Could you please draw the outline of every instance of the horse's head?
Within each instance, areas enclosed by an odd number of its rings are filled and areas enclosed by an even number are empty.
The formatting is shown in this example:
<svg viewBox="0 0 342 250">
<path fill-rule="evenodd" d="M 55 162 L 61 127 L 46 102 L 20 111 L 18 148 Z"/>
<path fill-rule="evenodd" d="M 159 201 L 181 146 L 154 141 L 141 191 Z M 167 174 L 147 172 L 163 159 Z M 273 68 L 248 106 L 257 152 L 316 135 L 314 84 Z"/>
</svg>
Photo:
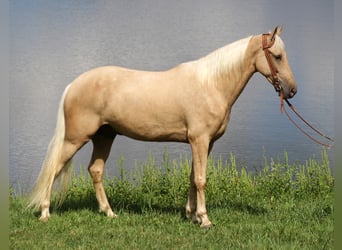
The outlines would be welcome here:
<svg viewBox="0 0 342 250">
<path fill-rule="evenodd" d="M 256 60 L 256 70 L 266 77 L 271 84 L 275 87 L 276 91 L 283 95 L 284 98 L 291 98 L 295 95 L 297 91 L 297 87 L 292 71 L 288 62 L 286 53 L 283 42 L 279 36 L 282 30 L 282 27 L 277 26 L 272 33 L 269 33 L 261 35 L 261 46 L 257 53 Z"/>
</svg>

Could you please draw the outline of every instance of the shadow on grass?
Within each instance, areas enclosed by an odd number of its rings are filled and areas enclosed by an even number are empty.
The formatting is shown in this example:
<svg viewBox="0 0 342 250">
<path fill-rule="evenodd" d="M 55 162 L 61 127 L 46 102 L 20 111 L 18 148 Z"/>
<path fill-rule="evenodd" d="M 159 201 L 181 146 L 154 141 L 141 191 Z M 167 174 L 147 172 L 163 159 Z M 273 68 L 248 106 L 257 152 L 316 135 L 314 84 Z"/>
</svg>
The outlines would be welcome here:
<svg viewBox="0 0 342 250">
<path fill-rule="evenodd" d="M 181 214 L 186 219 L 185 211 L 185 207 L 177 207 L 173 206 L 167 207 L 152 206 L 150 207 L 145 205 L 131 204 L 123 204 L 119 205 L 111 204 L 114 213 L 122 211 L 129 213 L 138 214 L 143 214 L 147 212 L 154 211 L 170 214 Z M 74 211 L 88 210 L 98 214 L 99 211 L 98 204 L 96 199 L 94 195 L 94 197 L 89 197 L 86 199 L 76 201 L 71 199 L 66 200 L 60 207 L 55 207 L 53 202 L 51 207 L 53 208 L 52 211 L 53 213 L 62 214 L 67 212 Z M 41 214 L 37 213 L 37 217 Z"/>
<path fill-rule="evenodd" d="M 156 212 L 168 214 L 180 214 L 184 220 L 188 220 L 186 216 L 185 209 L 185 205 L 170 205 L 166 206 L 154 205 L 150 206 L 145 203 L 141 203 L 137 204 L 129 203 L 116 199 L 116 205 L 114 202 L 110 202 L 112 208 L 115 213 L 122 211 L 129 213 L 138 214 L 143 214 L 147 212 Z M 86 210 L 94 212 L 95 214 L 99 212 L 98 205 L 95 194 L 89 195 L 81 199 L 77 199 L 72 198 L 66 199 L 62 205 L 58 208 L 54 206 L 54 202 L 52 202 L 52 213 L 60 214 L 67 213 L 65 212 Z M 270 211 L 266 208 L 258 205 L 253 205 L 242 202 L 235 202 L 233 201 L 226 204 L 217 205 L 207 204 L 208 211 L 210 214 L 210 210 L 219 209 L 224 209 L 228 210 L 237 211 L 254 215 L 263 215 L 268 213 Z M 37 218 L 40 213 L 36 213 Z"/>
<path fill-rule="evenodd" d="M 254 205 L 243 203 L 245 202 L 236 201 L 238 202 L 232 202 L 228 205 L 224 207 L 233 210 L 243 212 L 253 215 L 263 215 L 269 212 L 270 211 L 266 208 L 258 205 Z M 222 209 L 222 206 L 221 207 Z"/>
</svg>

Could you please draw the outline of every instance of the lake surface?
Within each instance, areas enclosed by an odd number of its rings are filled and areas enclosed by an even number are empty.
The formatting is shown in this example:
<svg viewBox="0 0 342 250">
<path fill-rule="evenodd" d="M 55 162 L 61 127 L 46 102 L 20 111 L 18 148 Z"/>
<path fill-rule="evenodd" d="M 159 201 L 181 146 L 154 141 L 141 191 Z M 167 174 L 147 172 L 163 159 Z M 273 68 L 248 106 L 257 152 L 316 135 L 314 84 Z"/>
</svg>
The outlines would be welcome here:
<svg viewBox="0 0 342 250">
<path fill-rule="evenodd" d="M 106 65 L 117 65 L 132 68 L 155 71 L 168 69 L 181 63 L 199 58 L 231 42 L 252 35 L 270 31 L 279 24 L 284 26 L 282 37 L 285 44 L 290 64 L 298 84 L 298 92 L 292 102 L 315 125 L 331 136 L 334 136 L 334 91 L 333 10 L 333 1 L 306 0 L 302 1 L 261 0 L 249 1 L 206 1 L 202 0 L 176 1 L 145 1 L 138 0 L 106 1 L 86 1 L 82 0 L 68 1 L 24 1 L 12 0 L 10 4 L 10 133 L 10 185 L 24 189 L 31 186 L 37 176 L 49 142 L 53 134 L 56 120 L 58 104 L 65 86 L 81 73 L 95 67 Z M 321 147 L 313 143 L 298 131 L 279 111 L 279 100 L 272 86 L 259 74 L 255 74 L 233 108 L 231 119 L 226 132 L 216 143 L 213 149 L 214 158 L 221 156 L 223 160 L 229 159 L 231 152 L 236 155 L 238 163 L 254 168 L 262 165 L 263 155 L 275 158 L 282 157 L 284 149 L 289 153 L 290 162 L 302 163 L 313 155 L 320 157 Z M 157 161 L 161 161 L 164 150 L 167 149 L 171 159 L 177 159 L 180 153 L 191 156 L 190 147 L 186 144 L 141 142 L 118 136 L 115 141 L 106 168 L 108 174 L 115 175 L 120 156 L 125 157 L 124 166 L 129 168 L 148 159 L 149 152 L 153 154 Z M 89 142 L 74 158 L 75 165 L 87 166 L 91 154 L 92 146 Z"/>
</svg>

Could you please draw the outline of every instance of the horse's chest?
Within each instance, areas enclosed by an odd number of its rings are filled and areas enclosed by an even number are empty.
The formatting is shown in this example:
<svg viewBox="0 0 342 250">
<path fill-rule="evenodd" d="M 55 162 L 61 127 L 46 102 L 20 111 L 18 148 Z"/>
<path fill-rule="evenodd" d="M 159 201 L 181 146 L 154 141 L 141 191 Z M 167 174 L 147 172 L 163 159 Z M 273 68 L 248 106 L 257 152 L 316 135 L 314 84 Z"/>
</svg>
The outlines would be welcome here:
<svg viewBox="0 0 342 250">
<path fill-rule="evenodd" d="M 223 135 L 226 130 L 228 124 L 229 118 L 229 114 L 225 115 L 227 116 L 224 116 L 220 124 L 219 124 L 217 132 L 216 133 L 218 137 L 219 135 L 219 137 Z"/>
<path fill-rule="evenodd" d="M 212 137 L 214 138 L 218 138 L 222 136 L 225 132 L 229 121 L 230 111 L 225 111 L 227 112 L 219 112 L 214 119 L 214 116 L 211 124 Z"/>
</svg>

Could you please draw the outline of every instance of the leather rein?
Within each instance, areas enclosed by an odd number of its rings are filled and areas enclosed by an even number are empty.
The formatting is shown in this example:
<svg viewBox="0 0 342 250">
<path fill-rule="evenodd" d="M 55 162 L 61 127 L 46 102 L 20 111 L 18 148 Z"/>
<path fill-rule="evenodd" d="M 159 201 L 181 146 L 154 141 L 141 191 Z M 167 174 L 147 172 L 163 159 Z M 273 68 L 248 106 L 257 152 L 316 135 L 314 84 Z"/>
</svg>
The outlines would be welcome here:
<svg viewBox="0 0 342 250">
<path fill-rule="evenodd" d="M 271 71 L 271 80 L 276 92 L 279 94 L 280 100 L 280 111 L 282 114 L 284 110 L 284 112 L 288 118 L 294 125 L 298 129 L 305 135 L 310 139 L 316 143 L 325 147 L 330 148 L 334 147 L 334 145 L 327 143 L 322 142 L 315 138 L 298 125 L 294 120 L 289 114 L 285 108 L 284 104 L 284 100 L 291 109 L 297 116 L 301 120 L 310 128 L 319 135 L 324 138 L 331 142 L 335 142 L 332 138 L 326 135 L 316 128 L 311 125 L 297 110 L 289 101 L 288 99 L 283 97 L 282 88 L 278 75 L 279 72 L 273 63 L 270 53 L 269 49 L 274 45 L 275 41 L 274 37 L 271 38 L 270 43 L 268 43 L 267 38 L 270 34 L 262 34 L 262 47 L 270 69 Z"/>
</svg>

